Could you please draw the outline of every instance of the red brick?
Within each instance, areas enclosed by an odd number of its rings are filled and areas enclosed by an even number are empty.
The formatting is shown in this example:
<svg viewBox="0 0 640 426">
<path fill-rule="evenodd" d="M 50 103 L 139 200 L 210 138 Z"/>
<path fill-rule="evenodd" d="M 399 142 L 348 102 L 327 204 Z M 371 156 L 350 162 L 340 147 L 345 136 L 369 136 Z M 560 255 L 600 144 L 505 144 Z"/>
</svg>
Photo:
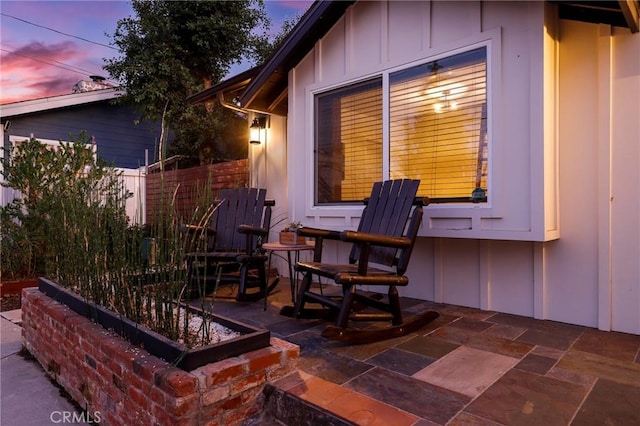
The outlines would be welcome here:
<svg viewBox="0 0 640 426">
<path fill-rule="evenodd" d="M 135 350 L 130 344 L 128 349 L 115 354 L 115 360 L 122 364 L 123 368 L 131 368 L 133 362 L 138 356 L 134 350 Z"/>
<path fill-rule="evenodd" d="M 122 369 L 121 365 L 116 362 L 112 359 L 107 359 L 103 358 L 102 361 L 104 365 L 105 363 L 108 369 L 108 370 L 115 374 L 120 375 L 122 375 Z"/>
<path fill-rule="evenodd" d="M 266 372 L 268 382 L 273 382 L 278 380 L 296 371 L 297 371 L 297 361 L 291 361 L 284 366 L 277 368 L 271 369 Z"/>
<path fill-rule="evenodd" d="M 156 421 L 149 421 L 148 424 L 169 425 L 173 426 L 177 423 L 177 419 L 165 410 L 165 408 L 157 405 L 153 405 L 150 410 L 152 417 Z"/>
<path fill-rule="evenodd" d="M 162 370 L 169 368 L 170 364 L 154 356 L 141 356 L 133 361 L 132 367 L 132 371 L 142 379 L 147 381 L 151 381 L 156 373 Z"/>
<path fill-rule="evenodd" d="M 236 396 L 229 398 L 221 403 L 219 407 L 222 410 L 234 410 L 241 406 L 242 402 L 243 402 L 242 399 L 240 395 L 236 395 Z"/>
<path fill-rule="evenodd" d="M 250 388 L 263 385 L 266 381 L 266 372 L 262 371 L 246 377 L 232 384 L 231 389 L 231 394 L 237 394 L 245 391 Z"/>
<path fill-rule="evenodd" d="M 75 315 L 71 315 L 65 318 L 64 325 L 67 327 L 66 334 L 67 335 L 75 334 L 75 329 L 78 325 L 90 322 L 90 320 L 80 315 L 76 314 Z"/>
<path fill-rule="evenodd" d="M 285 352 L 285 356 L 290 359 L 295 358 L 299 358 L 300 352 L 300 347 L 292 343 L 279 339 L 275 337 L 270 337 L 270 343 L 272 347 L 279 349 Z"/>
<path fill-rule="evenodd" d="M 213 424 L 220 424 L 221 418 L 221 414 L 224 410 L 221 407 L 221 403 L 218 404 L 201 407 L 200 418 L 204 421 L 213 421 Z"/>
<path fill-rule="evenodd" d="M 142 391 L 154 385 L 151 380 L 142 380 L 140 377 L 133 373 L 131 369 L 125 368 L 122 373 L 124 380 L 132 386 Z"/>
<path fill-rule="evenodd" d="M 150 400 L 154 403 L 161 406 L 164 406 L 167 398 L 168 398 L 166 394 L 159 389 L 155 387 L 151 387 L 148 391 L 148 395 Z"/>
<path fill-rule="evenodd" d="M 279 366 L 281 358 L 281 352 L 273 347 L 267 347 L 262 349 L 250 352 L 241 356 L 249 361 L 249 372 L 253 373 L 258 371 L 265 370 L 275 365 Z"/>
<path fill-rule="evenodd" d="M 201 399 L 204 406 L 207 406 L 218 403 L 224 400 L 230 396 L 230 387 L 225 385 L 219 386 L 206 391 L 202 393 Z"/>
<path fill-rule="evenodd" d="M 114 413 L 116 412 L 106 412 L 108 413 L 104 413 L 106 417 L 102 417 L 102 420 L 105 424 L 110 425 L 120 425 L 124 424 L 123 420 Z"/>
<path fill-rule="evenodd" d="M 97 328 L 100 327 L 91 322 L 87 322 L 82 324 L 78 324 L 75 329 L 75 330 L 78 335 L 80 339 L 86 339 L 91 341 L 95 339 Z"/>
<path fill-rule="evenodd" d="M 131 345 L 124 340 L 118 336 L 112 336 L 100 340 L 99 346 L 101 351 L 110 359 L 114 359 L 118 353 L 127 350 Z"/>
<path fill-rule="evenodd" d="M 242 397 L 243 404 L 246 404 L 254 402 L 259 400 L 264 397 L 263 396 L 263 388 L 261 387 L 256 387 L 249 389 L 241 394 L 241 399 Z"/>
<path fill-rule="evenodd" d="M 125 425 L 142 425 L 146 423 L 146 419 L 148 419 L 148 412 L 145 416 L 134 404 L 125 399 L 121 413 L 122 420 L 120 424 Z"/>
<path fill-rule="evenodd" d="M 154 381 L 159 387 L 170 395 L 180 397 L 188 395 L 197 392 L 197 380 L 195 376 L 177 368 L 169 368 L 171 369 L 159 371 L 156 375 Z"/>
<path fill-rule="evenodd" d="M 260 411 L 260 407 L 255 404 L 245 405 L 240 407 L 236 410 L 226 412 L 223 414 L 224 424 L 226 425 L 233 426 L 241 424 L 249 417 L 256 415 Z"/>
<path fill-rule="evenodd" d="M 110 385 L 104 387 L 103 391 L 110 397 L 113 402 L 118 403 L 122 402 L 123 400 L 127 395 L 118 389 L 114 385 L 110 384 Z"/>
<path fill-rule="evenodd" d="M 144 410 L 146 410 L 150 407 L 151 403 L 147 396 L 138 390 L 130 386 L 129 387 L 127 393 L 128 396 L 131 401 Z"/>
<path fill-rule="evenodd" d="M 197 370 L 198 372 L 206 377 L 206 386 L 209 387 L 222 383 L 226 383 L 230 379 L 234 379 L 243 375 L 248 371 L 248 361 L 241 358 L 231 358 L 215 363 L 209 364 L 202 367 Z"/>
<path fill-rule="evenodd" d="M 64 324 L 66 318 L 72 316 L 76 316 L 77 314 L 66 307 L 61 307 L 61 309 L 48 309 L 48 312 L 50 319 L 57 323 L 61 323 Z"/>
<path fill-rule="evenodd" d="M 24 330 L 25 344 L 46 367 L 46 360 L 53 359 L 60 363 L 60 371 L 54 374 L 71 395 L 83 405 L 88 397 L 92 403 L 89 407 L 101 412 L 103 423 L 120 424 L 163 424 L 180 425 L 203 424 L 211 420 L 215 424 L 227 424 L 255 412 L 257 406 L 262 403 L 262 389 L 267 374 L 263 371 L 256 375 L 247 375 L 250 369 L 267 370 L 272 376 L 292 363 L 286 360 L 297 356 L 299 348 L 277 340 L 274 348 L 258 351 L 243 358 L 235 358 L 204 366 L 191 373 L 175 368 L 137 348 L 87 320 L 65 314 L 66 308 L 56 303 L 43 303 L 43 309 L 34 310 L 27 299 L 24 308 L 26 326 Z M 225 398 L 232 388 L 241 394 Z M 95 370 L 86 364 L 87 359 L 95 361 Z M 209 405 L 200 407 L 207 394 L 210 401 Z M 230 410 L 226 421 L 218 414 Z M 59 324 L 54 318 L 66 318 Z M 38 297 L 33 296 L 33 300 L 49 300 Z M 173 414 L 166 412 L 166 408 L 175 410 Z M 36 321 L 35 316 L 41 316 L 42 320 Z M 59 312 L 52 316 L 47 312 Z M 147 383 L 146 378 L 155 379 Z M 221 390 L 220 385 L 227 387 Z"/>
<path fill-rule="evenodd" d="M 177 417 L 181 417 L 185 415 L 190 412 L 197 412 L 200 400 L 198 394 L 192 394 L 185 397 L 176 398 L 172 398 L 167 401 L 165 408 L 170 411 L 173 415 Z"/>
</svg>

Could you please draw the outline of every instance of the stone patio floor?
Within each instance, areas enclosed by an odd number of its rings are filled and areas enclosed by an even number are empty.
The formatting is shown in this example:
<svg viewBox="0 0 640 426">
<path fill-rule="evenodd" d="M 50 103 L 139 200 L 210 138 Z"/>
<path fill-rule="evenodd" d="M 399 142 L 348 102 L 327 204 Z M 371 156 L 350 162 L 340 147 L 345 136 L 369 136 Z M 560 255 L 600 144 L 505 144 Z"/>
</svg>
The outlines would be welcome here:
<svg viewBox="0 0 640 426">
<path fill-rule="evenodd" d="M 288 280 L 284 279 L 269 297 L 266 312 L 262 301 L 245 305 L 221 298 L 214 302 L 213 310 L 218 314 L 268 329 L 273 335 L 301 346 L 299 373 L 284 379 L 271 392 L 280 399 L 267 405 L 272 414 L 247 422 L 251 424 L 301 424 L 418 425 L 629 425 L 640 425 L 640 336 L 614 332 L 605 332 L 585 327 L 506 314 L 403 298 L 402 307 L 407 316 L 426 310 L 436 310 L 441 316 L 417 332 L 400 338 L 362 345 L 350 345 L 324 339 L 320 334 L 328 322 L 320 320 L 298 320 L 279 315 L 280 307 L 291 304 Z"/>
</svg>

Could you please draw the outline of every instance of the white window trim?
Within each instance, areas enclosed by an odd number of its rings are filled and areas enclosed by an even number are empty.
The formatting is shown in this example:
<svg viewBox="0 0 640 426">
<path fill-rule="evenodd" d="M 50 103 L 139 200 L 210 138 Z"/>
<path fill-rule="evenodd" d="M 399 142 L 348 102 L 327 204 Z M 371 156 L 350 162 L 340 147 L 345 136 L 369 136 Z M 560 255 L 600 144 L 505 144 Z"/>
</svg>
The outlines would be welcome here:
<svg viewBox="0 0 640 426">
<path fill-rule="evenodd" d="M 429 205 L 425 213 L 427 221 L 431 218 L 468 218 L 475 223 L 483 218 L 501 218 L 500 207 L 506 201 L 501 199 L 499 184 L 502 169 L 499 162 L 502 141 L 495 129 L 499 128 L 500 113 L 498 100 L 501 95 L 501 75 L 502 63 L 501 28 L 496 28 L 436 49 L 428 49 L 414 61 L 395 64 L 390 64 L 365 75 L 355 75 L 338 81 L 313 84 L 306 88 L 307 136 L 306 140 L 311 141 L 304 146 L 307 170 L 315 171 L 314 136 L 315 128 L 315 96 L 320 93 L 354 84 L 366 80 L 382 76 L 383 88 L 383 179 L 389 179 L 389 100 L 387 95 L 389 86 L 389 75 L 394 72 L 454 55 L 481 47 L 487 47 L 487 109 L 488 113 L 487 130 L 489 145 L 489 154 L 487 172 L 487 182 L 489 197 L 487 203 L 453 203 Z M 347 226 L 357 225 L 357 220 L 361 215 L 364 206 L 352 205 L 338 205 L 324 206 L 315 204 L 315 181 L 313 173 L 305 173 L 306 188 L 305 213 L 307 217 L 315 217 L 316 224 L 331 228 L 332 224 L 327 222 L 341 222 L 334 225 L 338 230 Z"/>
</svg>

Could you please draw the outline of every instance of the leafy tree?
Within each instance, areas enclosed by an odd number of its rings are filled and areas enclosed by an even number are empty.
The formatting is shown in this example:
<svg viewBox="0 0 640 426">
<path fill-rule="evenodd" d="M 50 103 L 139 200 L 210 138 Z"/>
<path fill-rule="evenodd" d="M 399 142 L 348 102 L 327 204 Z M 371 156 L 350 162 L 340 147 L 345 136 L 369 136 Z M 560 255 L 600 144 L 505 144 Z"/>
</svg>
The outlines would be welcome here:
<svg viewBox="0 0 640 426">
<path fill-rule="evenodd" d="M 107 61 L 105 68 L 127 93 L 121 101 L 133 103 L 140 111 L 143 117 L 154 120 L 164 119 L 173 132 L 173 150 L 185 154 L 198 154 L 203 162 L 217 161 L 226 158 L 238 158 L 246 155 L 246 143 L 233 147 L 218 143 L 225 127 L 239 118 L 234 113 L 215 104 L 193 106 L 187 104 L 186 97 L 204 89 L 219 81 L 228 73 L 230 66 L 245 57 L 255 57 L 255 46 L 260 45 L 261 36 L 255 35 L 262 29 L 267 30 L 269 23 L 262 0 L 206 1 L 158 1 L 132 0 L 132 6 L 136 16 L 119 20 L 112 40 L 120 50 L 121 56 Z"/>
<path fill-rule="evenodd" d="M 249 53 L 249 57 L 257 63 L 265 62 L 276 49 L 303 16 L 300 13 L 292 18 L 284 20 L 281 28 L 278 33 L 272 36 L 265 33 L 256 37 L 254 49 L 253 51 Z"/>
</svg>

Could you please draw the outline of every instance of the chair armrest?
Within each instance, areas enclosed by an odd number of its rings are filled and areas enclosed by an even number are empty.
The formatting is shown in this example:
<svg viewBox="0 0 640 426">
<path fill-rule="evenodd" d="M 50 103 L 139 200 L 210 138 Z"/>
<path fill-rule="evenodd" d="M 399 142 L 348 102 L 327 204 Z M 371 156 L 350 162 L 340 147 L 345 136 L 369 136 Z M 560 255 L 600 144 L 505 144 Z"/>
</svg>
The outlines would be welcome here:
<svg viewBox="0 0 640 426">
<path fill-rule="evenodd" d="M 297 235 L 301 236 L 314 238 L 315 242 L 313 260 L 315 262 L 321 262 L 323 249 L 323 243 L 324 239 L 335 240 L 340 241 L 340 232 L 308 227 L 303 227 L 296 230 Z"/>
<path fill-rule="evenodd" d="M 396 248 L 403 248 L 411 246 L 412 242 L 408 237 L 393 237 L 376 234 L 353 231 L 345 231 L 340 233 L 340 239 L 345 242 L 366 243 L 376 246 L 382 246 Z"/>
<path fill-rule="evenodd" d="M 256 227 L 244 224 L 237 226 L 237 231 L 242 234 L 254 234 L 263 236 L 268 234 L 268 230 L 263 228 Z"/>
<path fill-rule="evenodd" d="M 296 230 L 297 235 L 307 237 L 328 239 L 335 240 L 341 240 L 341 232 L 307 227 L 303 227 Z"/>
</svg>

